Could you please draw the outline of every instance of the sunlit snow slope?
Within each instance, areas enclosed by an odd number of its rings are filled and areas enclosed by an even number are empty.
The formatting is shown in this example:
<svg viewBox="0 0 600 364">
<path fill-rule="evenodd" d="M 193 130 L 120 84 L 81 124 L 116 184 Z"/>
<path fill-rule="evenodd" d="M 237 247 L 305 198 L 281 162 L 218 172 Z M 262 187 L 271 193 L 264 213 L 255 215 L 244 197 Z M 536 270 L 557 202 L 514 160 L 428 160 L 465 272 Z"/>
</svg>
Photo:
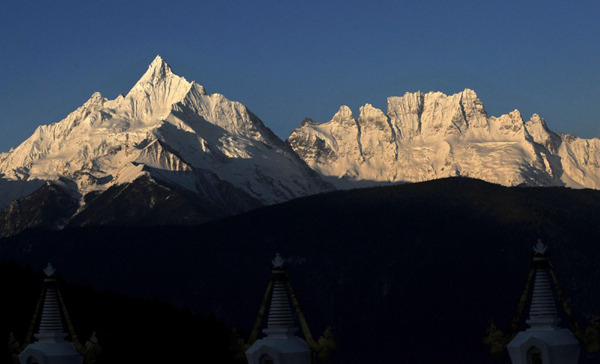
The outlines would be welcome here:
<svg viewBox="0 0 600 364">
<path fill-rule="evenodd" d="M 127 95 L 109 101 L 97 92 L 83 105 L 60 122 L 39 127 L 30 138 L 8 153 L 0 154 L 0 186 L 7 186 L 0 195 L 0 208 L 6 206 L 10 200 L 23 196 L 41 185 L 40 181 L 54 181 L 67 187 L 83 202 L 83 196 L 91 192 L 104 191 L 113 186 L 129 183 L 142 176 L 149 176 L 214 200 L 216 194 L 237 191 L 238 197 L 261 204 L 272 204 L 298 197 L 334 189 L 331 185 L 325 182 L 300 159 L 287 144 L 282 141 L 242 104 L 227 99 L 221 94 L 208 94 L 202 86 L 174 74 L 159 55 Z M 25 188 L 18 181 L 31 184 L 32 188 Z"/>
<path fill-rule="evenodd" d="M 499 117 L 489 117 L 474 91 L 467 89 L 460 93 L 448 96 L 439 92 L 421 93 L 406 93 L 403 97 L 389 97 L 387 114 L 369 104 L 361 107 L 356 119 L 348 107 L 342 106 L 329 123 L 318 123 L 306 118 L 300 128 L 293 131 L 288 140 L 296 152 L 315 170 L 339 188 L 348 188 L 394 182 L 414 182 L 459 175 L 467 176 L 505 185 L 567 186 L 578 188 L 600 188 L 600 139 L 582 139 L 571 135 L 552 132 L 536 113 L 525 123 L 518 110 Z"/>
</svg>

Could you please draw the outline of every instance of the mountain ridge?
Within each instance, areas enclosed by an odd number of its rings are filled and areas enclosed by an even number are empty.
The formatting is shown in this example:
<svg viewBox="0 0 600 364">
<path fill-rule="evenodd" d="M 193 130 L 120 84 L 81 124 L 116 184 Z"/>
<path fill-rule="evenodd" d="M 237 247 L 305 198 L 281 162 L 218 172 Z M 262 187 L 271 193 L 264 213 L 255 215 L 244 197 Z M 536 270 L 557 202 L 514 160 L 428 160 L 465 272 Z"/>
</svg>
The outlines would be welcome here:
<svg viewBox="0 0 600 364">
<path fill-rule="evenodd" d="M 419 92 L 389 97 L 387 113 L 368 104 L 360 108 L 357 118 L 347 106 L 342 106 L 329 122 L 323 123 L 303 120 L 299 128 L 293 131 L 287 140 L 297 153 L 315 170 L 339 188 L 349 188 L 387 183 L 414 182 L 446 177 L 464 175 L 504 185 L 557 186 L 600 189 L 600 138 L 584 139 L 550 130 L 543 118 L 535 113 L 526 123 L 518 110 L 496 117 L 488 115 L 481 101 L 473 90 L 466 89 L 454 95 L 446 95 L 440 92 Z"/>
</svg>

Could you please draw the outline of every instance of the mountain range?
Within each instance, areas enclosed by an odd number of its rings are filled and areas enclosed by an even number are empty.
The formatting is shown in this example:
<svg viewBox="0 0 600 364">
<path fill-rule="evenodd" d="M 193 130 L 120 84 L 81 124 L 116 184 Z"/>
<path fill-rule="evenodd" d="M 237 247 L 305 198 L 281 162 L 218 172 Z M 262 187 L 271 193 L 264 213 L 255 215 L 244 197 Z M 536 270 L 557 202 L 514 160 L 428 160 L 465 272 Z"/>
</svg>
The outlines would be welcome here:
<svg viewBox="0 0 600 364">
<path fill-rule="evenodd" d="M 369 104 L 361 107 L 357 119 L 348 106 L 342 106 L 329 123 L 319 123 L 307 118 L 284 142 L 246 107 L 217 93 L 210 94 L 199 84 L 176 75 L 161 57 L 157 56 L 146 72 L 126 95 L 109 100 L 98 93 L 60 122 L 41 126 L 21 145 L 0 156 L 0 236 L 12 235 L 31 227 L 61 229 L 65 227 L 103 225 L 146 226 L 170 224 L 193 225 L 300 197 L 339 189 L 428 180 L 452 176 L 467 176 L 507 186 L 562 186 L 600 189 L 600 140 L 579 138 L 550 130 L 543 119 L 536 114 L 526 123 L 517 110 L 499 117 L 488 117 L 481 101 L 472 89 L 450 96 L 437 92 L 417 92 L 389 98 L 387 114 Z"/>
<path fill-rule="evenodd" d="M 439 92 L 424 92 L 408 93 L 401 97 L 390 97 L 387 101 L 387 113 L 368 104 L 360 108 L 357 119 L 349 108 L 343 105 L 328 123 L 318 123 L 306 118 L 287 140 L 297 153 L 315 170 L 339 188 L 350 188 L 358 186 L 370 186 L 383 183 L 414 182 L 454 176 L 467 176 L 507 186 L 523 185 L 532 186 L 564 186 L 576 188 L 600 188 L 600 139 L 583 139 L 550 130 L 544 120 L 535 113 L 526 123 L 518 110 L 499 117 L 488 116 L 481 101 L 471 89 L 449 96 Z"/>
</svg>

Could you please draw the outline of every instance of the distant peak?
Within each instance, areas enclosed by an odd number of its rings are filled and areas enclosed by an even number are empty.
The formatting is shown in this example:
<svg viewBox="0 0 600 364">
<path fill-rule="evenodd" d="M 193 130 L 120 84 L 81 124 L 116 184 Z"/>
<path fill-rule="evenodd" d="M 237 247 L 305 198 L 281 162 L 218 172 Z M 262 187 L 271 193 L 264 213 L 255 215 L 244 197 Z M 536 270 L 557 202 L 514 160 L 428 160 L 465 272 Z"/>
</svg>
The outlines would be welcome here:
<svg viewBox="0 0 600 364">
<path fill-rule="evenodd" d="M 342 105 L 339 110 L 338 113 L 338 114 L 345 115 L 352 115 L 352 111 L 351 110 L 348 106 L 344 105 Z"/>
<path fill-rule="evenodd" d="M 90 105 L 101 104 L 105 101 L 107 101 L 105 99 L 100 92 L 94 92 L 88 100 L 84 105 Z"/>
<path fill-rule="evenodd" d="M 305 117 L 302 121 L 300 125 L 300 127 L 303 127 L 307 125 L 318 125 L 319 123 L 307 117 Z"/>
<path fill-rule="evenodd" d="M 544 119 L 540 117 L 537 113 L 534 113 L 528 122 L 526 123 L 530 129 L 531 128 L 535 126 L 533 125 L 540 125 L 544 130 L 549 131 L 549 130 L 546 123 Z"/>
<path fill-rule="evenodd" d="M 463 95 L 472 98 L 477 98 L 477 95 L 475 91 L 471 89 L 466 88 L 463 92 Z"/>
<path fill-rule="evenodd" d="M 383 116 L 385 115 L 382 110 L 375 107 L 371 104 L 367 102 L 364 106 L 360 107 L 359 113 L 359 117 L 361 118 L 365 118 Z"/>
<path fill-rule="evenodd" d="M 381 112 L 381 110 L 380 109 L 375 107 L 371 104 L 370 103 L 366 103 L 365 105 L 360 107 L 360 112 Z"/>
<path fill-rule="evenodd" d="M 508 114 L 511 118 L 516 119 L 521 119 L 522 121 L 522 116 L 519 110 L 517 109 L 516 109 Z"/>
<path fill-rule="evenodd" d="M 545 123 L 545 120 L 542 118 L 536 113 L 534 113 L 531 118 L 530 121 L 530 122 L 539 123 Z"/>
<path fill-rule="evenodd" d="M 332 120 L 333 122 L 340 123 L 344 123 L 352 119 L 354 123 L 354 118 L 353 114 L 351 110 L 348 106 L 344 105 L 342 106 L 341 106 L 339 110 L 334 116 Z"/>
<path fill-rule="evenodd" d="M 197 90 L 201 95 L 208 95 L 208 94 L 203 86 L 199 84 L 195 81 L 192 81 L 191 84 L 191 86 Z"/>
</svg>

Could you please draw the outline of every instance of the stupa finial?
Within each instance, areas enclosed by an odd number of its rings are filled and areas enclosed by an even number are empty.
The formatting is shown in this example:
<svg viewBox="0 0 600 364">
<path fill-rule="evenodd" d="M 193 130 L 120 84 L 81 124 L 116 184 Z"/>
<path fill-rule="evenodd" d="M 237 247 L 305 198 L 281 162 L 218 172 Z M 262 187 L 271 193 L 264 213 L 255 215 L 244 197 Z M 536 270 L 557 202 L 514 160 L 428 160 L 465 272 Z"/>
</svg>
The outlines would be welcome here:
<svg viewBox="0 0 600 364">
<path fill-rule="evenodd" d="M 44 269 L 44 273 L 48 276 L 46 277 L 50 277 L 55 273 L 55 269 L 52 267 L 51 263 L 48 263 L 48 266 Z"/>
<path fill-rule="evenodd" d="M 545 254 L 546 251 L 548 246 L 543 243 L 541 239 L 538 239 L 538 240 L 537 244 L 533 247 L 534 253 L 542 255 Z"/>
<path fill-rule="evenodd" d="M 282 268 L 285 262 L 285 259 L 281 257 L 282 256 L 278 253 L 277 252 L 275 258 L 271 261 L 273 265 L 274 268 Z"/>
</svg>

